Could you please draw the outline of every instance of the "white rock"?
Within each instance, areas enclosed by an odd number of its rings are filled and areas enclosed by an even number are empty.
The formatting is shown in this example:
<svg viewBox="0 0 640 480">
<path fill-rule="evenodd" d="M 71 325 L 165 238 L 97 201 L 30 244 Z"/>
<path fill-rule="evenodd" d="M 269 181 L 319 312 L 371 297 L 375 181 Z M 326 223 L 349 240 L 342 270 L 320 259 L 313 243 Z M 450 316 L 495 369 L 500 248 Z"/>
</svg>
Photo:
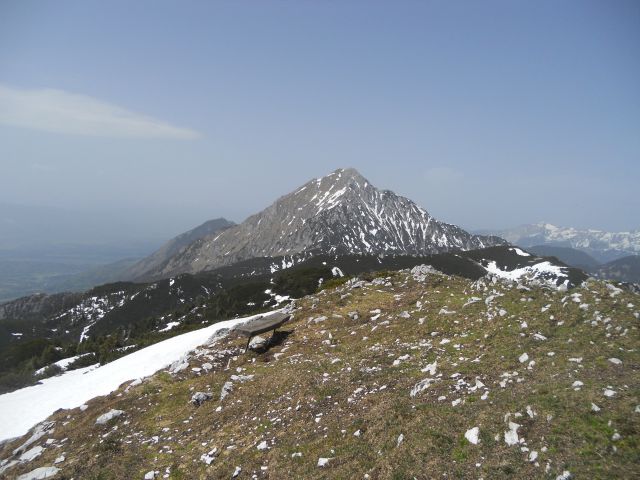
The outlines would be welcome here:
<svg viewBox="0 0 640 480">
<path fill-rule="evenodd" d="M 35 426 L 32 431 L 32 435 L 22 444 L 17 448 L 13 450 L 13 454 L 18 455 L 26 450 L 28 446 L 32 445 L 34 443 L 45 435 L 54 431 L 53 427 L 56 422 L 50 421 L 45 421 Z"/>
<path fill-rule="evenodd" d="M 259 450 L 264 450 L 268 449 L 268 445 L 266 441 L 267 440 L 264 440 L 258 444 L 256 448 Z"/>
<path fill-rule="evenodd" d="M 509 430 L 504 432 L 504 440 L 506 444 L 511 446 L 519 443 L 517 431 L 520 425 L 513 422 L 508 422 Z"/>
<path fill-rule="evenodd" d="M 612 364 L 618 365 L 622 364 L 622 361 L 620 359 L 616 358 L 608 358 L 609 362 L 614 363 Z"/>
<path fill-rule="evenodd" d="M 325 467 L 329 462 L 332 458 L 327 458 L 321 457 L 318 459 L 317 466 L 320 467 Z"/>
<path fill-rule="evenodd" d="M 356 437 L 360 437 L 362 432 L 360 431 L 362 430 L 358 430 L 356 431 L 352 434 Z"/>
<path fill-rule="evenodd" d="M 220 398 L 221 402 L 223 400 L 232 392 L 233 388 L 233 383 L 227 380 L 221 389 Z"/>
<path fill-rule="evenodd" d="M 66 458 L 65 455 L 61 455 L 55 459 L 54 464 L 58 464 L 64 462 Z"/>
<path fill-rule="evenodd" d="M 30 472 L 18 476 L 16 480 L 44 480 L 52 477 L 56 475 L 60 470 L 56 467 L 46 466 L 48 467 L 40 467 Z"/>
<path fill-rule="evenodd" d="M 257 350 L 263 348 L 267 345 L 268 341 L 267 339 L 258 335 L 256 335 L 250 340 L 248 348 L 252 350 Z M 323 318 L 326 319 L 326 317 Z"/>
<path fill-rule="evenodd" d="M 234 471 L 232 475 L 232 478 L 236 478 L 240 474 L 242 470 L 240 466 L 236 466 Z"/>
<path fill-rule="evenodd" d="M 616 394 L 617 393 L 613 390 L 609 389 L 605 389 L 603 393 L 605 396 L 611 398 L 615 396 Z"/>
<path fill-rule="evenodd" d="M 437 361 L 432 362 L 434 363 L 427 364 L 422 370 L 421 368 L 421 372 L 425 373 L 427 372 L 431 374 L 431 375 L 435 375 L 436 373 L 437 365 Z"/>
<path fill-rule="evenodd" d="M 19 463 L 19 461 L 17 460 L 10 460 L 10 461 L 7 459 L 0 461 L 0 478 L 2 478 L 2 474 L 6 471 Z"/>
<path fill-rule="evenodd" d="M 44 450 L 44 448 L 40 446 L 35 446 L 21 455 L 19 459 L 22 462 L 28 462 L 36 458 L 41 455 Z"/>
<path fill-rule="evenodd" d="M 598 412 L 602 409 L 594 403 L 591 403 L 591 410 L 594 412 Z"/>
<path fill-rule="evenodd" d="M 431 378 L 426 378 L 415 384 L 410 393 L 410 397 L 414 397 L 421 392 L 437 381 L 437 379 Z"/>
<path fill-rule="evenodd" d="M 531 451 L 528 458 L 529 460 L 529 462 L 535 462 L 538 457 L 538 452 L 536 451 Z"/>
<path fill-rule="evenodd" d="M 152 471 L 147 472 L 144 476 L 144 480 L 152 480 L 154 479 L 156 475 L 155 471 L 152 470 Z"/>
<path fill-rule="evenodd" d="M 520 363 L 524 363 L 528 361 L 529 359 L 529 357 L 527 353 L 525 352 L 519 357 L 519 361 Z"/>
<path fill-rule="evenodd" d="M 569 471 L 565 470 L 562 474 L 557 476 L 556 479 L 557 480 L 570 480 L 572 477 L 571 473 Z"/>
<path fill-rule="evenodd" d="M 294 452 L 291 456 L 291 458 L 303 457 L 302 456 L 302 452 Z"/>
<path fill-rule="evenodd" d="M 116 418 L 124 414 L 124 411 L 120 410 L 112 409 L 110 411 L 104 414 L 97 418 L 95 423 L 101 425 L 105 424 L 114 418 Z"/>
<path fill-rule="evenodd" d="M 400 434 L 397 439 L 397 447 L 399 447 L 403 441 L 404 439 L 404 435 L 402 434 Z"/>
<path fill-rule="evenodd" d="M 198 406 L 202 405 L 205 401 L 211 400 L 213 397 L 213 395 L 209 393 L 201 392 L 197 392 L 192 395 L 192 396 L 190 401 L 193 405 Z"/>
<path fill-rule="evenodd" d="M 475 445 L 479 443 L 479 427 L 473 427 L 465 432 L 465 438 L 471 443 Z"/>
</svg>

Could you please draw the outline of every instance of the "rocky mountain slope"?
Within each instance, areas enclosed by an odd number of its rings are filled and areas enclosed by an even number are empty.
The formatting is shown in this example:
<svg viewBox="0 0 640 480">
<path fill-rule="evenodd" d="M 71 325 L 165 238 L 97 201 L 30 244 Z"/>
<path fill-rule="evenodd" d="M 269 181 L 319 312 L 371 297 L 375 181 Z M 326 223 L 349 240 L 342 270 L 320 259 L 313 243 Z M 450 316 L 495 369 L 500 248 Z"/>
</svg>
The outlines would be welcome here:
<svg viewBox="0 0 640 480">
<path fill-rule="evenodd" d="M 151 377 L 123 384 L 118 390 L 77 407 L 57 412 L 30 433 L 5 445 L 0 452 L 2 473 L 8 480 L 33 471 L 45 478 L 171 478 L 365 478 L 376 479 L 421 478 L 633 478 L 637 475 L 640 413 L 639 297 L 616 285 L 593 279 L 568 293 L 532 283 L 491 276 L 473 280 L 439 274 L 426 266 L 352 280 L 296 301 L 293 320 L 266 346 L 243 354 L 244 341 L 231 334 L 206 343 L 173 366 Z"/>
<path fill-rule="evenodd" d="M 339 169 L 325 177 L 312 180 L 293 192 L 280 198 L 269 207 L 238 225 L 196 241 L 163 264 L 138 272 L 141 279 L 160 278 L 183 273 L 193 273 L 211 269 L 256 257 L 275 257 L 289 255 L 305 258 L 321 253 L 330 254 L 386 254 L 423 255 L 454 250 L 469 250 L 507 243 L 500 238 L 471 235 L 458 227 L 437 221 L 413 202 L 390 191 L 380 191 L 353 169 Z"/>
<path fill-rule="evenodd" d="M 536 245 L 549 245 L 574 248 L 586 252 L 600 262 L 604 263 L 624 256 L 640 254 L 640 230 L 625 232 L 609 232 L 592 229 L 583 230 L 574 228 L 559 227 L 548 223 L 540 223 L 529 225 L 524 225 L 511 229 L 492 232 L 512 243 L 526 248 Z"/>
<path fill-rule="evenodd" d="M 181 250 L 198 240 L 219 232 L 236 224 L 223 218 L 217 218 L 206 222 L 199 226 L 170 240 L 151 255 L 134 264 L 121 274 L 121 280 L 128 280 L 143 277 L 147 271 L 151 271 L 162 270 L 166 264 L 171 258 L 180 253 Z"/>
</svg>

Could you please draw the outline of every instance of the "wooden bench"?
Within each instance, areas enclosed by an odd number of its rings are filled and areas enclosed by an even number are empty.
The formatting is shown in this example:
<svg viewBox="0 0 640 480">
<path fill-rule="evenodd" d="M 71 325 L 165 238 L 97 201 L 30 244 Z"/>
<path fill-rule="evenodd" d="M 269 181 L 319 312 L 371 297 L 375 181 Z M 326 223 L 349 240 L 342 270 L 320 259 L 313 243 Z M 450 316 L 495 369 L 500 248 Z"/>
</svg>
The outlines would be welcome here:
<svg viewBox="0 0 640 480">
<path fill-rule="evenodd" d="M 279 312 L 265 315 L 238 326 L 234 329 L 237 333 L 248 337 L 247 343 L 245 348 L 245 352 L 247 351 L 251 340 L 255 335 L 273 330 L 272 337 L 278 328 L 290 319 L 292 315 Z"/>
</svg>

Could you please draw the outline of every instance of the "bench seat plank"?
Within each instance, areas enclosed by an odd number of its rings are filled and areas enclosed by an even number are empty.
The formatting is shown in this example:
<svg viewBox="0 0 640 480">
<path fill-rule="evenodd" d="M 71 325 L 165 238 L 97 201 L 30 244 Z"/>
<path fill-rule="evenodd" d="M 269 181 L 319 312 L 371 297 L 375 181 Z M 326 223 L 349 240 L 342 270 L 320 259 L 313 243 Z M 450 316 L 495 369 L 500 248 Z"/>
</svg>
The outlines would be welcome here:
<svg viewBox="0 0 640 480">
<path fill-rule="evenodd" d="M 290 314 L 286 314 L 281 312 L 277 312 L 273 314 L 263 316 L 235 328 L 235 331 L 244 336 L 251 337 L 271 330 L 275 330 L 290 319 Z"/>
</svg>

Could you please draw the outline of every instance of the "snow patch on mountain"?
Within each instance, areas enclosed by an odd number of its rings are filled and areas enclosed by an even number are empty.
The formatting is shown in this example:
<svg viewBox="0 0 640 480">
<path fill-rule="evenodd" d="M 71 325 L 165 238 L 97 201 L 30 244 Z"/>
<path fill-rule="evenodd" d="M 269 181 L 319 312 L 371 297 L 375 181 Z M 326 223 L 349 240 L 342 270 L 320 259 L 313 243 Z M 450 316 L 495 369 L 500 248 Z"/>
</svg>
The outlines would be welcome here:
<svg viewBox="0 0 640 480">
<path fill-rule="evenodd" d="M 115 390 L 124 382 L 149 376 L 182 358 L 190 351 L 207 342 L 216 334 L 257 317 L 253 316 L 219 322 L 208 327 L 177 336 L 142 349 L 100 367 L 89 367 L 65 372 L 64 374 L 46 379 L 39 384 L 8 393 L 0 396 L 0 441 L 24 435 L 34 425 L 44 420 L 60 408 L 69 409 L 76 408 L 95 397 L 108 394 Z"/>
</svg>

